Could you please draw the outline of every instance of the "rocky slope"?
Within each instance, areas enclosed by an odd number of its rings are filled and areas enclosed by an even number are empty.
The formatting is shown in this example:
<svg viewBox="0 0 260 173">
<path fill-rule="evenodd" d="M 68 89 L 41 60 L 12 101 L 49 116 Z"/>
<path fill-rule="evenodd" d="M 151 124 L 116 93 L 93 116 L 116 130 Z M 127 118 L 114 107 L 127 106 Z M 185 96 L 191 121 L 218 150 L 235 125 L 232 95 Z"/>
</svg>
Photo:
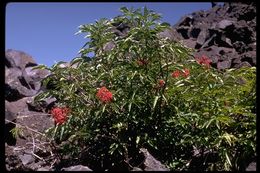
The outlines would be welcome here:
<svg viewBox="0 0 260 173">
<path fill-rule="evenodd" d="M 41 80 L 50 74 L 50 72 L 46 70 L 33 70 L 33 67 L 37 65 L 34 59 L 29 55 L 23 52 L 9 49 L 5 54 L 5 144 L 6 170 L 34 170 L 41 169 L 41 165 L 43 167 L 48 163 L 43 161 L 44 160 L 40 155 L 50 156 L 51 152 L 50 146 L 48 142 L 42 134 L 46 129 L 54 125 L 52 120 L 46 110 L 48 105 L 49 105 L 56 100 L 52 98 L 48 99 L 42 102 L 42 105 L 34 105 L 33 98 L 42 91 Z M 17 131 L 18 137 L 14 138 L 10 130 L 14 130 L 15 127 L 21 129 L 19 133 Z"/>
<path fill-rule="evenodd" d="M 176 38 L 176 34 L 178 40 L 183 42 L 186 46 L 195 49 L 195 57 L 203 54 L 208 56 L 212 61 L 212 66 L 219 69 L 236 68 L 243 66 L 256 66 L 256 3 L 250 3 L 246 4 L 242 3 L 229 3 L 225 2 L 223 6 L 217 5 L 206 11 L 197 11 L 183 17 L 173 26 L 171 31 L 169 31 L 174 40 Z"/>
<path fill-rule="evenodd" d="M 33 69 L 37 64 L 33 58 L 24 52 L 13 50 L 7 50 L 5 54 L 5 158 L 7 170 L 55 170 L 54 164 L 58 157 L 52 152 L 54 147 L 48 139 L 44 137 L 43 132 L 54 125 L 53 121 L 48 111 L 56 101 L 55 97 L 44 100 L 38 105 L 33 102 L 33 98 L 43 90 L 41 80 L 51 73 L 47 70 Z M 200 11 L 192 13 L 183 17 L 169 30 L 164 31 L 161 35 L 175 40 L 182 41 L 186 46 L 195 49 L 195 56 L 206 55 L 212 60 L 212 66 L 220 70 L 230 68 L 238 68 L 242 66 L 256 66 L 256 4 L 252 3 L 243 4 L 241 3 L 224 3 L 223 7 L 218 5 L 206 11 Z M 144 154 L 144 170 L 154 170 L 158 167 L 165 169 L 163 165 L 152 157 L 149 153 Z M 88 167 L 80 165 L 69 167 L 72 165 L 64 165 L 56 169 L 59 170 L 90 170 Z M 128 26 L 123 27 L 121 26 L 115 26 L 115 30 L 117 34 L 122 35 L 127 34 Z M 14 139 L 10 131 L 15 127 L 19 127 L 23 129 L 23 133 L 19 133 L 18 138 Z M 253 162 L 247 170 L 255 170 L 257 166 Z M 133 168 L 133 170 L 141 170 L 138 168 Z"/>
</svg>

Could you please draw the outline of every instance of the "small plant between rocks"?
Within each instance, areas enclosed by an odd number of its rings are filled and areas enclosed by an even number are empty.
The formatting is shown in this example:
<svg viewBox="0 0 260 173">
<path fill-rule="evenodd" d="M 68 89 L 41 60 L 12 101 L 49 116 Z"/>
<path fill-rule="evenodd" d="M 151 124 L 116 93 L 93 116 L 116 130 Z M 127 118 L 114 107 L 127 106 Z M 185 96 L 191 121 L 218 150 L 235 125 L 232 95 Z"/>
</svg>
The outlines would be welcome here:
<svg viewBox="0 0 260 173">
<path fill-rule="evenodd" d="M 193 50 L 187 48 L 180 43 L 159 36 L 159 33 L 170 27 L 167 23 L 159 23 L 160 15 L 146 8 L 142 9 L 129 9 L 122 7 L 120 16 L 110 20 L 106 19 L 101 19 L 92 24 L 81 25 L 79 33 L 87 33 L 90 39 L 80 51 L 81 57 L 74 58 L 66 68 L 59 65 L 64 62 L 58 62 L 50 68 L 41 65 L 36 68 L 44 68 L 51 71 L 51 75 L 43 80 L 44 85 L 52 85 L 52 89 L 47 90 L 35 98 L 39 101 L 51 96 L 56 98 L 58 102 L 52 110 L 56 125 L 47 131 L 48 136 L 60 146 L 58 151 L 64 160 L 71 159 L 88 166 L 94 170 L 131 170 L 136 167 L 142 168 L 143 160 L 139 152 L 144 148 L 169 169 L 181 171 L 190 170 L 243 170 L 246 162 L 250 161 L 256 154 L 256 67 L 246 67 L 219 71 L 210 66 L 211 62 L 210 58 L 205 56 L 193 58 Z M 113 28 L 120 25 L 127 24 L 130 29 L 123 35 L 117 35 L 113 32 Z M 90 53 L 94 53 L 94 57 L 90 58 Z"/>
</svg>

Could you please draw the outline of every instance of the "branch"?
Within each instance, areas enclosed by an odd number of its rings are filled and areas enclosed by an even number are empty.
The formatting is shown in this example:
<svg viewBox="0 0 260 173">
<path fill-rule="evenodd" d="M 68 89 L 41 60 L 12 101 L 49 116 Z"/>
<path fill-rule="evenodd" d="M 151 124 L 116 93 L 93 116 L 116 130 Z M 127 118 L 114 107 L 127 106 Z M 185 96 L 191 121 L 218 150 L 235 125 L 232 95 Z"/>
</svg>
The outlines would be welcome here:
<svg viewBox="0 0 260 173">
<path fill-rule="evenodd" d="M 19 126 L 23 128 L 27 128 L 25 129 L 32 131 L 45 137 L 49 139 L 46 135 L 40 132 L 28 127 L 29 126 L 26 126 L 13 122 L 9 120 L 5 119 L 5 121 Z"/>
<path fill-rule="evenodd" d="M 16 125 L 31 131 L 35 133 L 39 134 L 44 137 L 49 141 L 50 147 L 53 147 L 55 151 L 56 149 L 57 151 L 57 147 L 53 144 L 51 139 L 44 134 L 38 131 L 28 127 L 29 126 L 25 126 L 18 123 L 13 122 L 9 120 L 5 119 L 5 121 Z M 38 158 L 45 161 L 45 160 L 36 155 L 32 150 L 32 154 Z M 34 137 L 33 139 L 33 143 L 32 141 L 33 149 L 33 151 L 35 146 Z M 60 159 L 61 157 L 59 153 L 58 152 L 57 154 Z M 53 155 L 52 151 L 51 154 Z"/>
</svg>

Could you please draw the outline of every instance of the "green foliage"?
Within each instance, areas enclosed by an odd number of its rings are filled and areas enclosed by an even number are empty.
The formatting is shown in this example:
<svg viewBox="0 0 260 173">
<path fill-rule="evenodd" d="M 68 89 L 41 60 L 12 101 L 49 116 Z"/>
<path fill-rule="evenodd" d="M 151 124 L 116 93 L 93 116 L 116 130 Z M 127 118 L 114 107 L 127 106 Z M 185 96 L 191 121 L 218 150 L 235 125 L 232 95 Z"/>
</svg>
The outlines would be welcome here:
<svg viewBox="0 0 260 173">
<path fill-rule="evenodd" d="M 50 68 L 52 74 L 43 81 L 44 86 L 52 82 L 56 87 L 43 93 L 38 99 L 50 96 L 56 97 L 60 104 L 70 107 L 71 111 L 68 121 L 64 124 L 48 130 L 55 140 L 71 142 L 62 148 L 65 154 L 73 148 L 73 152 L 80 157 L 83 155 L 103 169 L 112 169 L 124 165 L 124 161 L 128 160 L 135 166 L 133 161 L 141 147 L 145 147 L 160 160 L 173 170 L 191 170 L 191 161 L 196 160 L 195 151 L 199 151 L 199 155 L 203 158 L 203 170 L 240 170 L 241 163 L 250 156 L 255 156 L 256 140 L 256 118 L 255 107 L 256 91 L 255 86 L 256 79 L 255 68 L 232 69 L 220 72 L 212 68 L 207 69 L 192 58 L 192 51 L 179 43 L 159 36 L 159 34 L 170 26 L 166 23 L 159 24 L 160 15 L 146 8 L 134 10 L 121 7 L 122 15 L 111 20 L 101 19 L 93 24 L 81 25 L 79 33 L 87 33 L 87 37 L 91 39 L 80 51 L 81 57 L 74 58 L 69 67 L 60 67 L 58 63 Z M 98 89 L 104 86 L 113 93 L 113 100 L 106 104 L 101 102 L 96 96 Z M 131 28 L 125 36 L 118 36 L 113 33 L 114 23 L 127 23 Z M 175 79 L 171 73 L 178 69 L 182 74 Z M 209 155 L 216 153 L 215 162 L 207 159 Z M 114 44 L 113 48 L 109 50 L 105 48 L 108 43 Z M 92 59 L 88 57 L 91 51 L 96 55 Z M 184 76 L 185 69 L 189 70 L 190 74 Z M 160 85 L 158 80 L 163 80 L 164 84 Z M 71 64 L 78 65 L 73 68 Z"/>
<path fill-rule="evenodd" d="M 16 138 L 23 136 L 23 131 L 21 127 L 16 127 L 10 130 L 10 132 L 11 132 L 13 137 Z"/>
</svg>

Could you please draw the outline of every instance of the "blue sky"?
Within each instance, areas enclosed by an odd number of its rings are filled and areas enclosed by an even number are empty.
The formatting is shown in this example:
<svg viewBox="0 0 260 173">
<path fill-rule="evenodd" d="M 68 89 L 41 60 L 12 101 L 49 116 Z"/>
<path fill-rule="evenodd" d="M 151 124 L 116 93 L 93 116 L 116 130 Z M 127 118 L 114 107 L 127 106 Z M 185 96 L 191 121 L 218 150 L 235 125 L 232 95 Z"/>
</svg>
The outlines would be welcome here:
<svg viewBox="0 0 260 173">
<path fill-rule="evenodd" d="M 25 52 L 34 57 L 35 61 L 39 64 L 50 66 L 59 61 L 69 61 L 76 57 L 78 52 L 84 44 L 88 41 L 83 34 L 74 35 L 78 30 L 78 26 L 82 24 L 94 23 L 97 20 L 101 18 L 106 18 L 110 19 L 121 14 L 119 10 L 122 6 L 138 8 L 146 6 L 146 7 L 158 13 L 162 14 L 162 22 L 167 22 L 173 25 L 183 16 L 199 10 L 207 10 L 211 8 L 211 3 L 207 2 L 179 3 L 174 2 L 154 3 L 113 3 L 111 2 L 107 3 L 101 2 L 97 3 L 86 2 L 88 3 L 8 3 L 6 7 L 6 31 L 5 50 L 10 49 L 20 50 Z"/>
</svg>

